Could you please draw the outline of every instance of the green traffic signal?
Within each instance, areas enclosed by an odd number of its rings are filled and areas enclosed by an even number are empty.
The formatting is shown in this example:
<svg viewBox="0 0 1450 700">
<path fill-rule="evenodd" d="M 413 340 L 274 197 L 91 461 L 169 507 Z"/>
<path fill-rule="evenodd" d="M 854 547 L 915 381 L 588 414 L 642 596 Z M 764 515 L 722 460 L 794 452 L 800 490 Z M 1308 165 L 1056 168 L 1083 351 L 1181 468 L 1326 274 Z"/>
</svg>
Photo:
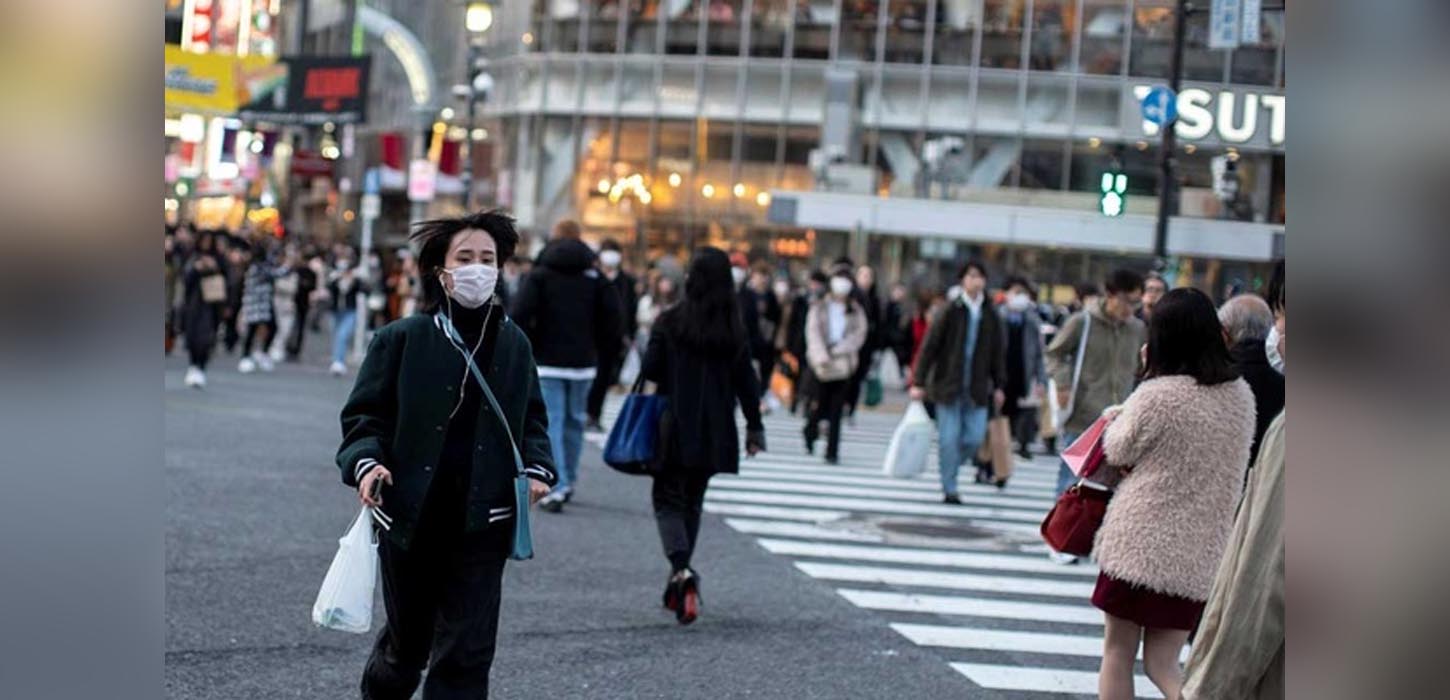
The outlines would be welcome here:
<svg viewBox="0 0 1450 700">
<path fill-rule="evenodd" d="M 1115 217 L 1123 214 L 1126 204 L 1127 176 L 1120 172 L 1103 172 L 1100 186 L 1099 209 L 1103 215 Z"/>
</svg>

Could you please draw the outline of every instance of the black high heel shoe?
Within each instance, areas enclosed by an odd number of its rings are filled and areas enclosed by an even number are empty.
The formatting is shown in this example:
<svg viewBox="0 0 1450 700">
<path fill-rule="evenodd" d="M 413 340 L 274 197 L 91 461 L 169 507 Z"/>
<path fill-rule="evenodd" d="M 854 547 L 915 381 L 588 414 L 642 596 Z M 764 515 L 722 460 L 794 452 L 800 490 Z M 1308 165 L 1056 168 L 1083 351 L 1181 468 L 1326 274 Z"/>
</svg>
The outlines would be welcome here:
<svg viewBox="0 0 1450 700">
<path fill-rule="evenodd" d="M 692 569 L 686 569 L 684 578 L 678 582 L 680 593 L 679 606 L 676 610 L 677 621 L 682 625 L 688 625 L 694 622 L 699 616 L 701 599 L 699 589 L 699 577 Z"/>
</svg>

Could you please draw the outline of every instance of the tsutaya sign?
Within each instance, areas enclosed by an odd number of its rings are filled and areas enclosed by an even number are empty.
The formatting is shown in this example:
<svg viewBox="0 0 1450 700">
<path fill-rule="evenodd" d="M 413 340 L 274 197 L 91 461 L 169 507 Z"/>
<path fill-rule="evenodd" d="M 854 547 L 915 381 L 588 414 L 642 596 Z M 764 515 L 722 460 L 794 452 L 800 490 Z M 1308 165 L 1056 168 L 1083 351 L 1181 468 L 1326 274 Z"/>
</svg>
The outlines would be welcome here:
<svg viewBox="0 0 1450 700">
<path fill-rule="evenodd" d="M 1187 142 L 1220 143 L 1224 145 L 1281 149 L 1285 142 L 1286 119 L 1284 94 L 1263 93 L 1186 87 L 1177 96 L 1176 136 Z M 1122 113 L 1125 133 L 1152 137 L 1159 135 L 1159 126 L 1142 118 L 1141 101 L 1153 88 L 1149 85 L 1137 85 L 1125 96 Z"/>
</svg>

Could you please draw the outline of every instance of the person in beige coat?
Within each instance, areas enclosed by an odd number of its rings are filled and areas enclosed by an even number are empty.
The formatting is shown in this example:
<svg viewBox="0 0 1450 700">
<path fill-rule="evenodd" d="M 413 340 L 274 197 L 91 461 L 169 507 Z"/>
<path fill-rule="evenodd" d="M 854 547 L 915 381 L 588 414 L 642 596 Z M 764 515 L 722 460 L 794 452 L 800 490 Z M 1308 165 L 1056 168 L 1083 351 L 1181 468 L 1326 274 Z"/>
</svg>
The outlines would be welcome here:
<svg viewBox="0 0 1450 700">
<path fill-rule="evenodd" d="M 1255 425 L 1253 394 L 1231 359 L 1213 303 L 1200 291 L 1185 287 L 1168 292 L 1154 309 L 1144 352 L 1144 380 L 1120 407 L 1109 407 L 1107 414 L 1116 415 L 1104 437 L 1105 456 L 1117 488 L 1095 541 L 1094 554 L 1101 569 L 1091 602 L 1105 612 L 1105 643 L 1099 681 L 1102 700 L 1126 700 L 1134 697 L 1133 670 L 1141 640 L 1145 671 L 1166 698 L 1177 699 L 1183 681 L 1177 658 L 1208 599 L 1215 571 L 1228 542 Z"/>
<path fill-rule="evenodd" d="M 1266 431 L 1260 443 L 1258 457 L 1234 525 L 1228 548 L 1217 572 L 1201 626 L 1188 661 L 1182 696 L 1185 700 L 1251 699 L 1274 700 L 1285 698 L 1285 554 L 1284 537 L 1286 442 L 1285 434 L 1286 412 L 1281 411 Z M 1275 358 L 1283 358 L 1285 322 L 1283 282 L 1284 268 L 1281 260 L 1270 283 L 1268 297 L 1275 314 L 1275 347 L 1267 348 Z"/>
<path fill-rule="evenodd" d="M 825 461 L 830 464 L 838 463 L 842 412 L 858 361 L 858 352 L 867 339 L 868 325 L 865 310 L 851 299 L 853 284 L 849 270 L 836 273 L 830 280 L 828 294 L 811 304 L 806 319 L 806 359 L 817 381 L 817 398 L 814 410 L 810 412 L 803 432 L 807 451 L 813 454 L 815 443 L 819 437 L 819 423 L 823 418 L 829 422 Z"/>
</svg>

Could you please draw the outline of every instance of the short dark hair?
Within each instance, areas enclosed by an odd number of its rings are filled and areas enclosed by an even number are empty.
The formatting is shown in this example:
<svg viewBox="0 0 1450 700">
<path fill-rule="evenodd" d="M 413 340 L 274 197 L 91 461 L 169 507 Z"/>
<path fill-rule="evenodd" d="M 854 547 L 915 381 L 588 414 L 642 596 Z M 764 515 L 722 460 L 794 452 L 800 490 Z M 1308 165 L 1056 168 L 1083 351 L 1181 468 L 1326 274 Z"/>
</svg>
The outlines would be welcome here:
<svg viewBox="0 0 1450 700">
<path fill-rule="evenodd" d="M 962 279 L 971 270 L 975 269 L 979 274 L 985 278 L 989 277 L 988 273 L 985 267 L 980 261 L 974 260 L 967 260 L 959 269 L 956 278 L 958 280 Z"/>
<path fill-rule="evenodd" d="M 1023 287 L 1029 294 L 1033 294 L 1033 286 L 1025 277 L 1018 275 L 1013 275 L 1015 276 L 1008 277 L 1003 288 L 1009 289 L 1015 285 Z"/>
<path fill-rule="evenodd" d="M 813 270 L 809 277 L 810 281 L 822 284 L 828 284 L 829 280 L 829 276 L 824 271 L 818 270 Z"/>
<path fill-rule="evenodd" d="M 605 238 L 600 243 L 599 247 L 601 251 L 607 250 L 622 251 L 621 245 L 613 238 Z"/>
<path fill-rule="evenodd" d="M 555 238 L 566 239 L 579 239 L 582 234 L 582 229 L 580 225 L 577 221 L 570 219 L 566 219 L 558 222 L 553 229 L 553 234 Z"/>
<path fill-rule="evenodd" d="M 1150 281 L 1157 281 L 1163 284 L 1165 288 L 1165 292 L 1168 285 L 1166 279 L 1159 273 L 1155 271 L 1149 271 L 1144 277 L 1144 285 L 1146 290 L 1146 284 Z"/>
<path fill-rule="evenodd" d="M 1100 295 L 1102 290 L 1094 283 L 1085 282 L 1075 285 L 1074 290 L 1079 299 L 1084 299 L 1089 296 Z"/>
<path fill-rule="evenodd" d="M 519 236 L 514 226 L 514 219 L 498 208 L 466 214 L 461 216 L 435 219 L 414 224 L 410 238 L 418 247 L 418 267 L 422 290 L 420 310 L 425 313 L 433 313 L 444 303 L 445 292 L 436 273 L 444 266 L 449 245 L 456 234 L 465 230 L 476 229 L 489 234 L 496 246 L 495 260 L 500 263 L 512 257 L 519 240 Z"/>
<path fill-rule="evenodd" d="M 1144 276 L 1132 270 L 1121 268 L 1113 271 L 1105 280 L 1104 287 L 1108 294 L 1129 293 L 1135 291 L 1142 291 L 1144 287 Z"/>
<path fill-rule="evenodd" d="M 1211 386 L 1234 380 L 1240 376 L 1224 338 L 1224 332 L 1214 305 L 1207 295 L 1194 288 L 1177 288 L 1167 292 L 1155 306 L 1149 321 L 1146 360 L 1143 375 L 1145 379 L 1175 375 L 1191 375 L 1198 384 Z"/>
<path fill-rule="evenodd" d="M 1285 306 L 1285 260 L 1281 257 L 1275 264 L 1265 295 L 1265 299 L 1273 312 L 1278 313 L 1283 311 Z"/>
</svg>

